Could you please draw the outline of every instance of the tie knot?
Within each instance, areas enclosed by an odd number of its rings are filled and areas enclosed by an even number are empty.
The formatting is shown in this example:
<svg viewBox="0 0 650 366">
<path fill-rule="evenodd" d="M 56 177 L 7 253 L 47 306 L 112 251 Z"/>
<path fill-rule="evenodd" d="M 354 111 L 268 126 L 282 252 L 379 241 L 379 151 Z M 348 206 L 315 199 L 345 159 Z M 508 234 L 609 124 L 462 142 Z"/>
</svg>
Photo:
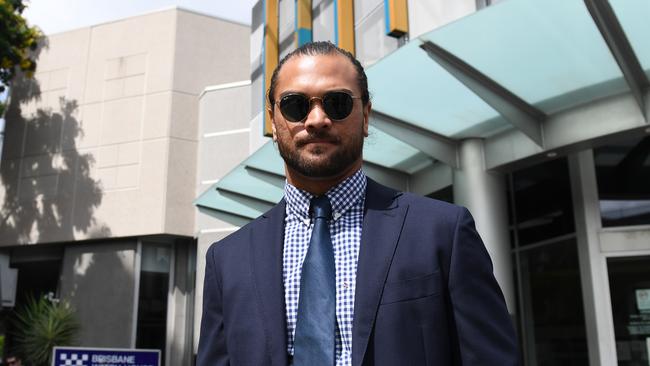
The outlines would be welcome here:
<svg viewBox="0 0 650 366">
<path fill-rule="evenodd" d="M 311 210 L 313 218 L 322 218 L 329 219 L 331 216 L 332 210 L 330 202 L 326 195 L 316 197 L 312 198 L 311 203 Z"/>
</svg>

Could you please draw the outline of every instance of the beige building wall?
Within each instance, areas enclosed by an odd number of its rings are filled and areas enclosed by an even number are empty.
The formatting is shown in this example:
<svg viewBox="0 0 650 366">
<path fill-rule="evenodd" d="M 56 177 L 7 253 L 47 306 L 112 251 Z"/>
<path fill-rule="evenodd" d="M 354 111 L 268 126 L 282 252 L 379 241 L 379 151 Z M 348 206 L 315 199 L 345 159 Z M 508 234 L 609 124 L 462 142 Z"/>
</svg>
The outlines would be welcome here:
<svg viewBox="0 0 650 366">
<path fill-rule="evenodd" d="M 13 106 L 8 112 L 0 189 L 0 245 L 55 242 L 93 238 L 136 236 L 163 233 L 190 236 L 194 234 L 195 209 L 191 203 L 195 197 L 198 135 L 198 111 L 199 93 L 208 85 L 248 79 L 250 27 L 180 9 L 169 9 L 162 11 L 49 36 L 49 45 L 41 51 L 38 70 L 32 83 L 14 87 Z"/>
<path fill-rule="evenodd" d="M 249 127 L 249 120 L 251 105 L 251 84 L 249 80 L 243 80 L 238 82 L 217 85 L 207 88 L 201 96 L 199 110 L 199 161 L 197 175 L 196 193 L 197 197 L 206 191 L 215 183 L 249 156 L 249 138 L 252 133 L 258 133 Z M 205 270 L 205 258 L 207 250 L 211 244 L 236 231 L 239 227 L 214 218 L 200 211 L 197 214 L 196 226 L 197 238 L 196 286 L 194 306 L 194 353 L 198 344 L 203 298 L 203 285 Z"/>
</svg>

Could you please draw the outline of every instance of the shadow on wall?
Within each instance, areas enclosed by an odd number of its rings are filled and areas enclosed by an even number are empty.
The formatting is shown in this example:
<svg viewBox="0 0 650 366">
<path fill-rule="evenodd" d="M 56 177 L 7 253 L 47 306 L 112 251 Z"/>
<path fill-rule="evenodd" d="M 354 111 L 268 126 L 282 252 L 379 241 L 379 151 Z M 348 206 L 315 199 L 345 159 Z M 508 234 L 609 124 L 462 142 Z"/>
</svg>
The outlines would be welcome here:
<svg viewBox="0 0 650 366">
<path fill-rule="evenodd" d="M 131 342 L 134 316 L 134 277 L 135 243 L 113 243 L 105 245 L 79 245 L 68 248 L 68 253 L 62 267 L 61 297 L 67 299 L 73 305 L 76 310 L 77 317 L 82 325 L 77 344 L 81 346 L 98 347 L 132 347 Z"/>
<path fill-rule="evenodd" d="M 103 225 L 99 225 L 92 215 L 102 200 L 102 188 L 92 177 L 91 172 L 94 160 L 91 154 L 78 152 L 76 145 L 77 139 L 84 136 L 78 116 L 78 102 L 62 97 L 58 98 L 58 108 L 40 107 L 46 103 L 42 99 L 41 89 L 37 80 L 19 76 L 12 84 L 10 102 L 5 115 L 6 127 L 0 173 L 4 194 L 0 191 L 2 202 L 0 209 L 0 241 L 6 245 L 71 240 L 80 234 L 86 237 L 105 237 L 110 235 L 110 229 Z M 51 93 L 46 96 L 52 98 Z"/>
</svg>

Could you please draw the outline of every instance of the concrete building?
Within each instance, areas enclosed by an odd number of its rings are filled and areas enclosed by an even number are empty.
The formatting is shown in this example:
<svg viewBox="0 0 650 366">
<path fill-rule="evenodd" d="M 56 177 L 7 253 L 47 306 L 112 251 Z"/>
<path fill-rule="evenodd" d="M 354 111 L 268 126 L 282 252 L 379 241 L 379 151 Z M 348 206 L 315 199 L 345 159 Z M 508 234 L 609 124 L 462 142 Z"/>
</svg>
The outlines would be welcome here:
<svg viewBox="0 0 650 366">
<path fill-rule="evenodd" d="M 50 36 L 41 54 L 36 78 L 13 86 L 2 155 L 0 201 L 0 275 L 18 269 L 17 304 L 27 292 L 52 293 L 73 303 L 83 324 L 81 343 L 86 346 L 161 348 L 167 365 L 191 365 L 198 341 L 205 253 L 209 245 L 264 212 L 281 198 L 284 181 L 283 162 L 265 134 L 269 127 L 264 111 L 264 93 L 278 59 L 308 40 L 329 40 L 355 53 L 367 69 L 374 111 L 364 149 L 364 169 L 370 177 L 395 188 L 465 205 L 471 210 L 488 249 L 520 337 L 524 365 L 647 365 L 650 346 L 650 116 L 650 61 L 648 4 L 630 1 L 436 0 L 259 0 L 253 8 L 251 28 L 176 8 Z M 3 305 L 10 305 L 3 285 Z"/>
<path fill-rule="evenodd" d="M 249 26 L 176 8 L 47 36 L 48 44 L 41 51 L 34 80 L 22 80 L 13 85 L 2 158 L 0 198 L 0 262 L 18 270 L 16 301 L 18 305 L 28 293 L 41 294 L 50 292 L 71 302 L 81 323 L 80 346 L 161 349 L 165 365 L 187 365 L 192 363 L 192 335 L 196 260 L 194 199 L 198 161 L 199 99 L 206 86 L 249 79 Z M 232 116 L 220 113 L 220 120 L 228 121 L 240 115 L 233 109 Z"/>
<path fill-rule="evenodd" d="M 405 1 L 389 0 L 259 0 L 254 8 L 251 35 L 251 84 L 205 92 L 201 120 L 212 121 L 220 114 L 208 110 L 213 93 L 216 100 L 251 90 L 251 124 L 207 128 L 200 144 L 211 144 L 208 136 L 227 136 L 242 160 L 227 158 L 214 174 L 205 163 L 198 173 L 210 188 L 201 187 L 196 203 L 199 208 L 197 278 L 202 276 L 203 254 L 209 245 L 265 211 L 281 198 L 285 172 L 275 147 L 263 135 L 269 127 L 264 111 L 264 94 L 277 59 L 308 40 L 329 40 L 350 51 L 366 65 L 374 111 L 370 121 L 371 131 L 364 148 L 364 169 L 370 177 L 396 188 L 462 204 L 470 209 L 493 260 L 495 270 L 520 337 L 524 365 L 647 365 L 650 352 L 650 123 L 650 61 L 648 4 L 623 0 L 597 1 L 561 0 L 544 1 L 514 0 Z M 216 159 L 206 148 L 199 159 Z"/>
</svg>

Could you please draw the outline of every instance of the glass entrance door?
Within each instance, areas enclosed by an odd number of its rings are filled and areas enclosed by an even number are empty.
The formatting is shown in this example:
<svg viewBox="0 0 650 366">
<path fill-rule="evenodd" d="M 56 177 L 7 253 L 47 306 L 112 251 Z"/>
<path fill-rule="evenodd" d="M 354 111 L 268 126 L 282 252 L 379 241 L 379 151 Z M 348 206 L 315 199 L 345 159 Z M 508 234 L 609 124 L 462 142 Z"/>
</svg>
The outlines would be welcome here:
<svg viewBox="0 0 650 366">
<path fill-rule="evenodd" d="M 649 356 L 650 352 L 650 255 L 640 257 L 633 257 L 611 258 L 607 260 L 616 343 L 618 363 L 619 366 L 650 366 Z"/>
</svg>

